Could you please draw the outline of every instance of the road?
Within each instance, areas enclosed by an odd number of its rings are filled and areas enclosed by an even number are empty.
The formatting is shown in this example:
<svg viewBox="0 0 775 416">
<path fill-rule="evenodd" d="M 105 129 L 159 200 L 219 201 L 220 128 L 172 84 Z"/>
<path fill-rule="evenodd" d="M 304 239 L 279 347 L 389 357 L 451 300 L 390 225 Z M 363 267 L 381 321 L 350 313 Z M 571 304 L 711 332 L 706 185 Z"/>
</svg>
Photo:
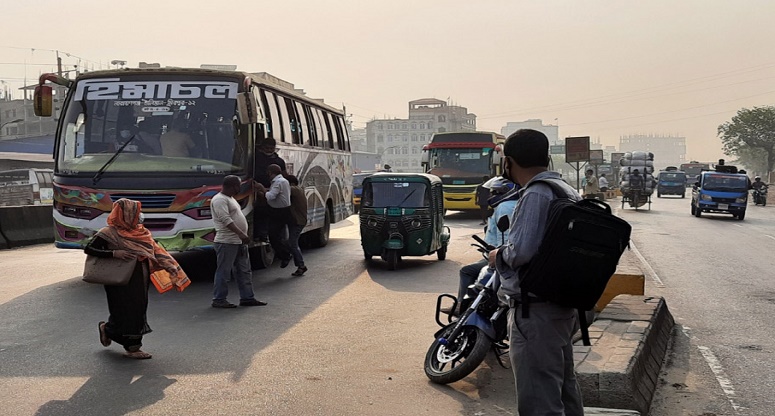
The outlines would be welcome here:
<svg viewBox="0 0 775 416">
<path fill-rule="evenodd" d="M 701 218 L 691 217 L 688 199 L 674 197 L 654 198 L 651 211 L 621 209 L 618 214 L 633 225 L 633 240 L 637 249 L 651 268 L 647 273 L 646 293 L 664 296 L 677 324 L 676 335 L 662 375 L 662 385 L 652 405 L 652 415 L 773 415 L 775 383 L 772 377 L 775 367 L 773 336 L 775 332 L 775 284 L 772 280 L 775 260 L 770 254 L 775 246 L 775 208 L 749 205 L 745 220 L 740 221 L 726 215 L 703 214 Z"/>
<path fill-rule="evenodd" d="M 228 310 L 210 308 L 212 260 L 200 252 L 178 256 L 195 282 L 183 293 L 150 294 L 149 322 L 154 332 L 146 336 L 144 349 L 154 354 L 153 360 L 137 362 L 122 358 L 119 347 L 102 348 L 98 342 L 96 324 L 107 317 L 103 288 L 80 282 L 84 253 L 42 245 L 0 252 L 0 405 L 6 414 L 39 415 L 201 414 L 206 415 L 512 415 L 514 410 L 512 374 L 490 358 L 473 376 L 447 387 L 429 384 L 422 370 L 423 357 L 437 327 L 432 317 L 437 294 L 456 291 L 458 268 L 479 258 L 469 243 L 471 234 L 480 231 L 476 217 L 453 213 L 446 218 L 454 236 L 446 262 L 431 257 L 406 259 L 393 273 L 378 259 L 368 265 L 362 258 L 356 217 L 335 225 L 329 247 L 304 252 L 310 270 L 302 279 L 289 276 L 293 268 L 255 271 L 254 283 L 258 299 L 269 301 L 269 306 Z M 656 198 L 651 211 L 618 210 L 634 226 L 633 243 L 652 271 L 647 278 L 646 294 L 663 295 L 679 325 L 650 415 L 763 415 L 773 413 L 773 325 L 775 290 L 770 280 L 775 261 L 766 254 L 775 244 L 775 209 L 751 206 L 745 221 L 707 215 L 697 219 L 689 215 L 688 200 Z M 231 288 L 231 300 L 236 301 L 236 287 Z"/>
</svg>

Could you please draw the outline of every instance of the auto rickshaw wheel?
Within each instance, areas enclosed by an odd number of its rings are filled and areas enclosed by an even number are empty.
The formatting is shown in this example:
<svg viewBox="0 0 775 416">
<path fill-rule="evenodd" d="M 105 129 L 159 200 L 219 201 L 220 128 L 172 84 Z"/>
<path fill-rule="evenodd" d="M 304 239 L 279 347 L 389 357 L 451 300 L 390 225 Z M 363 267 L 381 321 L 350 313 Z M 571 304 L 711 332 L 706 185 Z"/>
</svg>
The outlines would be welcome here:
<svg viewBox="0 0 775 416">
<path fill-rule="evenodd" d="M 447 247 L 448 246 L 444 245 L 442 247 L 437 250 L 437 256 L 438 260 L 442 261 L 446 259 Z"/>
<path fill-rule="evenodd" d="M 398 261 L 399 259 L 398 251 L 396 250 L 387 250 L 385 254 L 385 259 L 388 265 L 388 269 L 391 270 L 396 270 Z"/>
</svg>

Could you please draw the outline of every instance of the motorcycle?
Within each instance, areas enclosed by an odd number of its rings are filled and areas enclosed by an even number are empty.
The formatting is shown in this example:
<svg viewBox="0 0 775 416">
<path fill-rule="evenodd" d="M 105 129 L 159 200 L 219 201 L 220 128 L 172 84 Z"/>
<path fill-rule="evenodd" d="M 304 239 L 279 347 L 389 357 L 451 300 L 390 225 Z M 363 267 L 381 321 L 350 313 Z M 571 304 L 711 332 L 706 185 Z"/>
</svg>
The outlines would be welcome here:
<svg viewBox="0 0 775 416">
<path fill-rule="evenodd" d="M 758 189 L 754 189 L 753 192 L 753 198 L 755 205 L 759 205 L 766 206 L 767 200 L 767 192 L 768 188 L 767 186 L 763 186 Z"/>
<path fill-rule="evenodd" d="M 462 379 L 474 371 L 484 360 L 489 350 L 493 349 L 500 364 L 505 368 L 501 358 L 508 353 L 508 328 L 507 319 L 509 306 L 498 297 L 497 292 L 501 284 L 496 271 L 485 265 L 480 273 L 477 283 L 469 287 L 478 293 L 474 299 L 467 295 L 460 300 L 450 294 L 442 294 L 437 298 L 435 321 L 443 328 L 434 334 L 435 339 L 426 354 L 424 368 L 426 376 L 433 382 L 439 384 L 448 384 Z M 495 248 L 474 234 L 473 237 L 479 244 L 471 244 L 487 258 L 488 253 Z M 451 298 L 454 304 L 447 314 L 447 323 L 442 322 L 442 301 L 446 298 Z M 457 320 L 453 320 L 453 312 L 458 305 L 461 301 L 461 315 Z"/>
</svg>

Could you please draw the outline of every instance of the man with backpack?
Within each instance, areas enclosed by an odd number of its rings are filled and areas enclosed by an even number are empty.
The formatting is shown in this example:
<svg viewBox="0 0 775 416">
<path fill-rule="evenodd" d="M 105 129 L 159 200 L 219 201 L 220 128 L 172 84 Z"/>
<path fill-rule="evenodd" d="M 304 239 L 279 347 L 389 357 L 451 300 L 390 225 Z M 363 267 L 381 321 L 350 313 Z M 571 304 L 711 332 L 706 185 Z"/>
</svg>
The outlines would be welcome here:
<svg viewBox="0 0 775 416">
<path fill-rule="evenodd" d="M 509 319 L 510 359 L 515 377 L 519 416 L 543 415 L 576 416 L 584 413 L 581 395 L 574 371 L 572 336 L 578 326 L 576 310 L 521 291 L 520 280 L 529 263 L 537 254 L 542 243 L 549 219 L 550 202 L 559 196 L 575 201 L 582 199 L 578 192 L 564 182 L 558 173 L 547 170 L 550 160 L 548 138 L 537 130 L 521 129 L 509 136 L 504 145 L 504 176 L 515 183 L 525 184 L 513 215 L 507 243 L 499 249 L 490 253 L 490 265 L 496 267 L 501 279 L 501 291 L 508 295 L 510 304 Z M 552 181 L 557 185 L 550 185 L 544 181 Z M 557 195 L 560 189 L 565 195 Z"/>
</svg>

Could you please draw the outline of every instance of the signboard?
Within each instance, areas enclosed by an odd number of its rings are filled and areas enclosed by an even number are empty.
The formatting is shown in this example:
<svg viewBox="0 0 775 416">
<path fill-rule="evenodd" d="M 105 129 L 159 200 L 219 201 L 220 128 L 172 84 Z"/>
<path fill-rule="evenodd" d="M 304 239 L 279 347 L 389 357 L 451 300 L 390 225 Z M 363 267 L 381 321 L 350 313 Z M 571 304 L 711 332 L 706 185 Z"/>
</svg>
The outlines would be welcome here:
<svg viewBox="0 0 775 416">
<path fill-rule="evenodd" d="M 553 145 L 551 146 L 550 147 L 550 154 L 554 155 L 557 154 L 562 155 L 560 154 L 565 154 L 565 145 Z"/>
<path fill-rule="evenodd" d="M 611 162 L 612 166 L 617 167 L 621 166 L 620 165 L 620 160 L 624 157 L 624 153 L 611 153 Z"/>
<path fill-rule="evenodd" d="M 602 174 L 606 174 L 606 175 L 614 173 L 613 172 L 612 165 L 610 164 L 602 164 L 597 167 L 597 173 L 598 175 Z"/>
<path fill-rule="evenodd" d="M 602 149 L 599 149 L 595 150 L 590 150 L 589 153 L 589 160 L 590 164 L 594 164 L 597 165 L 602 164 L 604 160 L 604 156 L 603 151 Z"/>
<path fill-rule="evenodd" d="M 589 161 L 590 153 L 589 147 L 590 141 L 590 136 L 585 136 L 583 137 L 567 137 L 565 140 L 566 154 L 566 162 L 585 162 Z"/>
</svg>

